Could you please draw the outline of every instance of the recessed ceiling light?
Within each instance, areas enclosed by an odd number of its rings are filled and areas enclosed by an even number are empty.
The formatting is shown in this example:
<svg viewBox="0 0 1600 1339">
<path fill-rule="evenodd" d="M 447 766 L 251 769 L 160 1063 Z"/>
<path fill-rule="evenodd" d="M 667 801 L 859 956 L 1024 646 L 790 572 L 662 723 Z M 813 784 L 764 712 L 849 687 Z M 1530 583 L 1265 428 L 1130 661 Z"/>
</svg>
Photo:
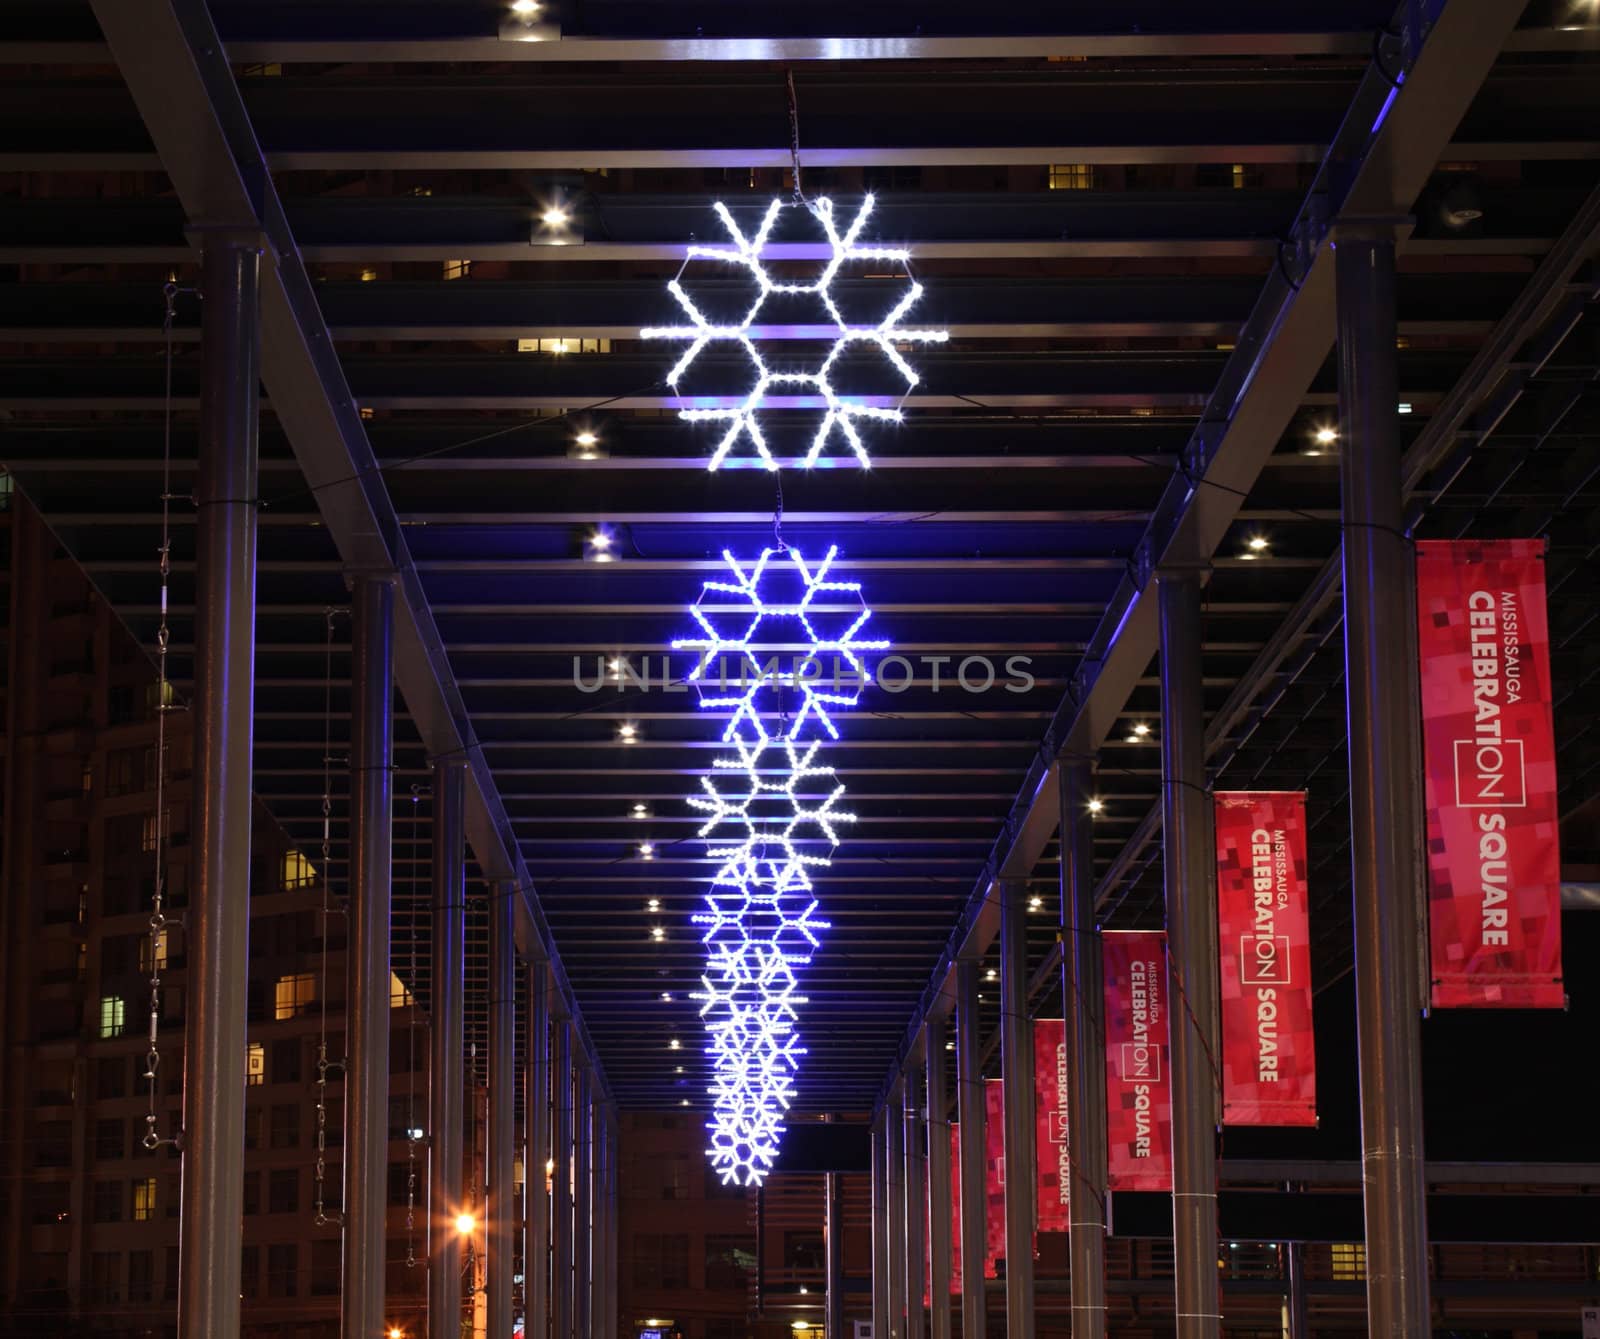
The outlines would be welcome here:
<svg viewBox="0 0 1600 1339">
<path fill-rule="evenodd" d="M 955 1048 L 955 1044 L 952 1040 L 945 1043 L 945 1051 L 953 1051 Z"/>
<path fill-rule="evenodd" d="M 665 931 L 663 927 L 657 926 L 651 928 L 651 939 L 655 942 L 663 942 L 665 938 Z"/>
<path fill-rule="evenodd" d="M 676 1067 L 675 1074 L 681 1075 L 685 1073 L 684 1067 L 680 1065 Z"/>
<path fill-rule="evenodd" d="M 1397 412 L 1402 415 L 1410 415 L 1413 411 L 1413 407 L 1411 403 L 1407 402 L 1400 402 L 1397 406 Z"/>
<path fill-rule="evenodd" d="M 997 979 L 998 974 L 996 969 L 991 968 L 986 971 L 986 980 L 993 981 Z"/>
<path fill-rule="evenodd" d="M 679 1039 L 674 1038 L 669 1040 L 669 1049 L 675 1051 L 681 1049 L 681 1043 Z"/>
<path fill-rule="evenodd" d="M 647 910 L 651 912 L 656 912 L 660 910 L 660 900 L 652 897 L 647 903 Z"/>
<path fill-rule="evenodd" d="M 637 727 L 631 723 L 622 723 L 618 729 L 618 735 L 620 739 L 626 743 L 634 742 L 638 735 Z"/>
<path fill-rule="evenodd" d="M 1030 910 L 1037 911 L 1041 909 L 1043 904 L 1041 896 L 1034 896 L 1029 899 L 1028 906 Z"/>
<path fill-rule="evenodd" d="M 546 226 L 554 228 L 565 228 L 570 220 L 570 215 L 566 210 L 558 206 L 552 206 L 545 209 L 541 216 L 541 220 Z M 538 5 L 533 5 L 528 12 L 536 9 Z"/>
<path fill-rule="evenodd" d="M 1138 722 L 1132 728 L 1132 733 L 1136 736 L 1142 737 L 1147 736 L 1150 732 L 1150 726 L 1144 722 Z"/>
<path fill-rule="evenodd" d="M 510 7 L 512 13 L 524 18 L 530 17 L 538 12 L 540 5 L 537 0 L 512 0 Z"/>
<path fill-rule="evenodd" d="M 672 996 L 670 992 L 662 992 L 660 999 L 664 1002 L 672 1002 Z"/>
<path fill-rule="evenodd" d="M 654 856 L 654 848 L 653 843 L 647 842 L 639 844 L 638 852 L 641 858 L 645 860 L 652 860 Z"/>
<path fill-rule="evenodd" d="M 632 809 L 631 814 L 634 819 L 644 819 L 648 817 L 648 811 L 646 806 L 641 803 L 636 803 Z"/>
<path fill-rule="evenodd" d="M 1091 798 L 1088 803 L 1088 809 L 1091 814 L 1098 814 L 1102 812 L 1104 807 L 1103 802 L 1097 798 Z"/>
<path fill-rule="evenodd" d="M 1333 426 L 1324 424 L 1315 429 L 1314 440 L 1319 446 L 1329 446 L 1338 440 L 1338 432 Z"/>
</svg>

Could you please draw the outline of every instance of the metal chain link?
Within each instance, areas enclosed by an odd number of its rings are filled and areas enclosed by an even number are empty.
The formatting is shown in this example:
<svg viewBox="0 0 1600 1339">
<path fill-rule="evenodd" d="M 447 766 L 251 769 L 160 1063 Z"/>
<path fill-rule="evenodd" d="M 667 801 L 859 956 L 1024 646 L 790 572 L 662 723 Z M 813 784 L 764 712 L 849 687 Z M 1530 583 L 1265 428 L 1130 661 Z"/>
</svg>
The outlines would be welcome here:
<svg viewBox="0 0 1600 1339">
<path fill-rule="evenodd" d="M 321 956 L 318 992 L 320 1013 L 316 1092 L 316 1139 L 314 1221 L 318 1226 L 343 1222 L 342 1210 L 329 1215 L 325 1203 L 327 1129 L 327 1088 L 329 1071 L 335 1068 L 344 1069 L 344 1061 L 329 1061 L 328 1053 L 327 1014 L 329 963 L 328 943 L 330 918 L 339 913 L 330 903 L 330 877 L 332 786 L 331 718 L 332 714 L 332 665 L 335 618 L 340 611 L 331 607 L 326 609 L 325 676 L 321 864 L 319 875 L 321 886 Z"/>
<path fill-rule="evenodd" d="M 145 1078 L 148 1088 L 148 1103 L 141 1146 L 152 1153 L 164 1145 L 175 1146 L 178 1140 L 159 1134 L 159 1101 L 161 976 L 169 921 L 165 909 L 169 825 L 165 809 L 165 783 L 167 767 L 166 721 L 171 687 L 167 674 L 170 644 L 171 506 L 171 468 L 173 341 L 177 296 L 195 292 L 169 281 L 163 288 L 164 303 L 163 330 L 165 372 L 161 509 L 161 539 L 158 552 L 159 592 L 159 623 L 156 638 L 157 683 L 156 694 L 156 787 L 154 833 L 154 882 L 148 941 L 150 976 L 148 1039 Z"/>
</svg>

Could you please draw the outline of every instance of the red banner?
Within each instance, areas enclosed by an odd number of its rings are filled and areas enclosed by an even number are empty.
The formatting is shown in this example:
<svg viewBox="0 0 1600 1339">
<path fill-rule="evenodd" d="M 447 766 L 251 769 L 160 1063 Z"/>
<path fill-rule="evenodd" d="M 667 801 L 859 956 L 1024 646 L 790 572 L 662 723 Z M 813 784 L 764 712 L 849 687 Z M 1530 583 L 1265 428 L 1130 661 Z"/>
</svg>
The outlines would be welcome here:
<svg viewBox="0 0 1600 1339">
<path fill-rule="evenodd" d="M 1218 868 L 1219 941 L 1224 1124 L 1244 1126 L 1315 1126 L 1315 1080 L 1307 876 L 1305 798 L 1302 792 L 1220 792 L 1215 796 Z"/>
<path fill-rule="evenodd" d="M 1169 1024 L 1167 1001 L 1166 934 L 1162 931 L 1105 932 L 1102 937 L 1106 996 L 1108 1189 L 1168 1191 L 1172 1189 Z"/>
<path fill-rule="evenodd" d="M 1063 1020 L 1036 1020 L 1034 1025 L 1036 1148 L 1037 1178 L 1036 1193 L 1037 1231 L 1066 1233 L 1069 1229 L 1068 1190 L 1070 1183 L 1067 1136 L 1067 1064 Z"/>
<path fill-rule="evenodd" d="M 1538 540 L 1418 542 L 1417 599 L 1426 787 L 1432 1002 L 1437 1007 L 1562 1007 L 1558 830 L 1543 542 Z"/>
</svg>

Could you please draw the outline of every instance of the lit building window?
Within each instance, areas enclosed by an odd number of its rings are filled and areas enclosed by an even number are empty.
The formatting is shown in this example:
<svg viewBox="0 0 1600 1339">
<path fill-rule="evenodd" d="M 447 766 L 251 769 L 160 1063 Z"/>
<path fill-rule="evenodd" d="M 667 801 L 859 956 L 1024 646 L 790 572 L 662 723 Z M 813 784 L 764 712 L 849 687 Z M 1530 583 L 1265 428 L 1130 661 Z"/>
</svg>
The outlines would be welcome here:
<svg viewBox="0 0 1600 1339">
<path fill-rule="evenodd" d="M 136 1221 L 147 1221 L 155 1217 L 156 1194 L 156 1178 L 146 1178 L 133 1181 L 132 1218 Z"/>
<path fill-rule="evenodd" d="M 175 688 L 171 681 L 146 685 L 145 700 L 147 712 L 152 715 L 161 708 L 172 709 L 176 703 Z"/>
<path fill-rule="evenodd" d="M 160 835 L 155 814 L 150 814 L 143 817 L 141 829 L 141 851 L 150 852 L 156 851 Z M 170 832 L 171 819 L 170 810 L 166 816 L 167 827 Z"/>
<path fill-rule="evenodd" d="M 263 1043 L 254 1042 L 247 1044 L 247 1086 L 262 1086 L 265 1080 L 265 1056 Z"/>
<path fill-rule="evenodd" d="M 102 1039 L 113 1038 L 123 1034 L 125 1027 L 125 1001 L 119 996 L 105 996 L 100 999 L 100 1013 L 99 1034 Z"/>
<path fill-rule="evenodd" d="M 157 932 L 153 942 L 150 936 L 142 936 L 139 941 L 139 965 L 141 973 L 148 973 L 155 969 L 164 970 L 168 964 L 168 930 L 163 928 Z M 152 961 L 152 941 L 154 945 L 154 953 Z"/>
<path fill-rule="evenodd" d="M 414 1004 L 414 999 L 411 993 L 397 975 L 391 971 L 391 1008 L 397 1008 L 408 1007 Z"/>
<path fill-rule="evenodd" d="M 291 850 L 284 855 L 281 862 L 280 883 L 283 890 L 295 890 L 313 886 L 317 879 L 316 869 L 308 859 L 298 850 Z"/>
<path fill-rule="evenodd" d="M 1050 165 L 1048 172 L 1048 187 L 1053 190 L 1088 190 L 1094 187 L 1094 167 L 1089 164 L 1067 164 L 1065 165 Z"/>
<path fill-rule="evenodd" d="M 1364 1281 L 1366 1277 L 1364 1243 L 1336 1243 L 1331 1246 L 1331 1270 L 1332 1278 L 1337 1281 Z"/>
<path fill-rule="evenodd" d="M 443 277 L 447 280 L 455 280 L 467 277 L 470 273 L 472 263 L 470 259 L 462 259 L 458 260 L 444 260 L 443 265 Z"/>
<path fill-rule="evenodd" d="M 547 353 L 557 355 L 581 353 L 593 353 L 608 354 L 612 351 L 610 338 L 544 337 L 517 340 L 517 352 L 522 353 Z"/>
<path fill-rule="evenodd" d="M 275 1018 L 280 1021 L 292 1018 L 304 1012 L 316 1000 L 315 978 L 311 973 L 285 975 L 277 981 L 275 989 Z"/>
</svg>

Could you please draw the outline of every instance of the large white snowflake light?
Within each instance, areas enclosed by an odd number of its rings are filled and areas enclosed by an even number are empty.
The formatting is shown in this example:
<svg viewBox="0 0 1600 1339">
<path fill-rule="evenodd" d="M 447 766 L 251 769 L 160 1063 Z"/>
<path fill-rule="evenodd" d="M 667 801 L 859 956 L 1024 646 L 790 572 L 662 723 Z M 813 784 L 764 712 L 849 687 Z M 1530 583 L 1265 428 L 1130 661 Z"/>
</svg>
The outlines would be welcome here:
<svg viewBox="0 0 1600 1339">
<path fill-rule="evenodd" d="M 703 351 L 716 343 L 733 344 L 748 358 L 754 379 L 751 389 L 735 405 L 684 405 L 678 413 L 682 420 L 727 422 L 728 427 L 707 465 L 717 471 L 741 438 L 747 438 L 764 467 L 775 470 L 783 463 L 813 466 L 837 429 L 862 467 L 870 467 L 870 458 L 856 425 L 863 420 L 900 421 L 901 406 L 840 394 L 832 382 L 841 354 L 852 345 L 866 344 L 877 348 L 905 382 L 900 400 L 919 384 L 919 377 L 896 346 L 908 342 L 943 343 L 948 331 L 904 326 L 900 323 L 921 297 L 924 289 L 910 276 L 908 249 L 862 245 L 858 239 L 875 203 L 869 193 L 842 235 L 835 220 L 833 201 L 823 197 L 799 205 L 780 199 L 771 201 L 754 236 L 746 236 L 722 201 L 713 206 L 734 245 L 724 246 L 689 245 L 684 266 L 696 260 L 720 261 L 747 272 L 754 285 L 752 300 L 737 324 L 717 323 L 702 313 L 678 276 L 668 283 L 668 290 L 688 318 L 689 325 L 642 328 L 640 338 L 680 341 L 689 345 L 665 378 L 673 391 Z M 775 294 L 815 296 L 826 316 L 827 351 L 813 368 L 773 369 L 757 346 L 755 324 L 769 297 Z M 782 209 L 806 207 L 821 225 L 831 252 L 819 274 L 809 282 L 782 281 L 770 275 L 764 255 L 768 239 Z M 845 265 L 859 260 L 906 266 L 906 289 L 879 320 L 869 324 L 848 323 L 836 303 L 831 287 Z M 785 394 L 808 396 L 824 410 L 807 452 L 797 461 L 780 462 L 771 451 L 761 426 L 761 411 Z"/>
<path fill-rule="evenodd" d="M 855 817 L 837 806 L 846 791 L 819 753 L 838 734 L 829 710 L 855 705 L 868 674 L 861 653 L 889 645 L 861 634 L 871 615 L 856 583 L 830 579 L 836 548 L 813 567 L 797 549 L 766 550 L 752 563 L 723 553 L 732 581 L 707 581 L 691 612 L 701 634 L 672 643 L 701 656 L 689 678 L 701 688 L 701 708 L 731 712 L 723 736 L 733 751 L 714 760 L 717 777 L 701 777 L 702 792 L 688 802 L 707 817 L 699 832 L 718 867 L 697 922 L 709 955 L 699 999 L 713 1065 L 709 1158 L 725 1181 L 756 1185 L 773 1165 L 800 1055 L 796 970 L 808 965 L 828 924 L 819 919 L 808 870 L 828 864 L 841 826 Z M 834 684 L 801 671 L 834 657 Z M 785 647 L 794 655 L 788 671 L 761 655 Z M 738 671 L 737 688 L 728 686 L 728 660 Z M 856 681 L 848 691 L 842 682 L 845 665 Z"/>
</svg>

